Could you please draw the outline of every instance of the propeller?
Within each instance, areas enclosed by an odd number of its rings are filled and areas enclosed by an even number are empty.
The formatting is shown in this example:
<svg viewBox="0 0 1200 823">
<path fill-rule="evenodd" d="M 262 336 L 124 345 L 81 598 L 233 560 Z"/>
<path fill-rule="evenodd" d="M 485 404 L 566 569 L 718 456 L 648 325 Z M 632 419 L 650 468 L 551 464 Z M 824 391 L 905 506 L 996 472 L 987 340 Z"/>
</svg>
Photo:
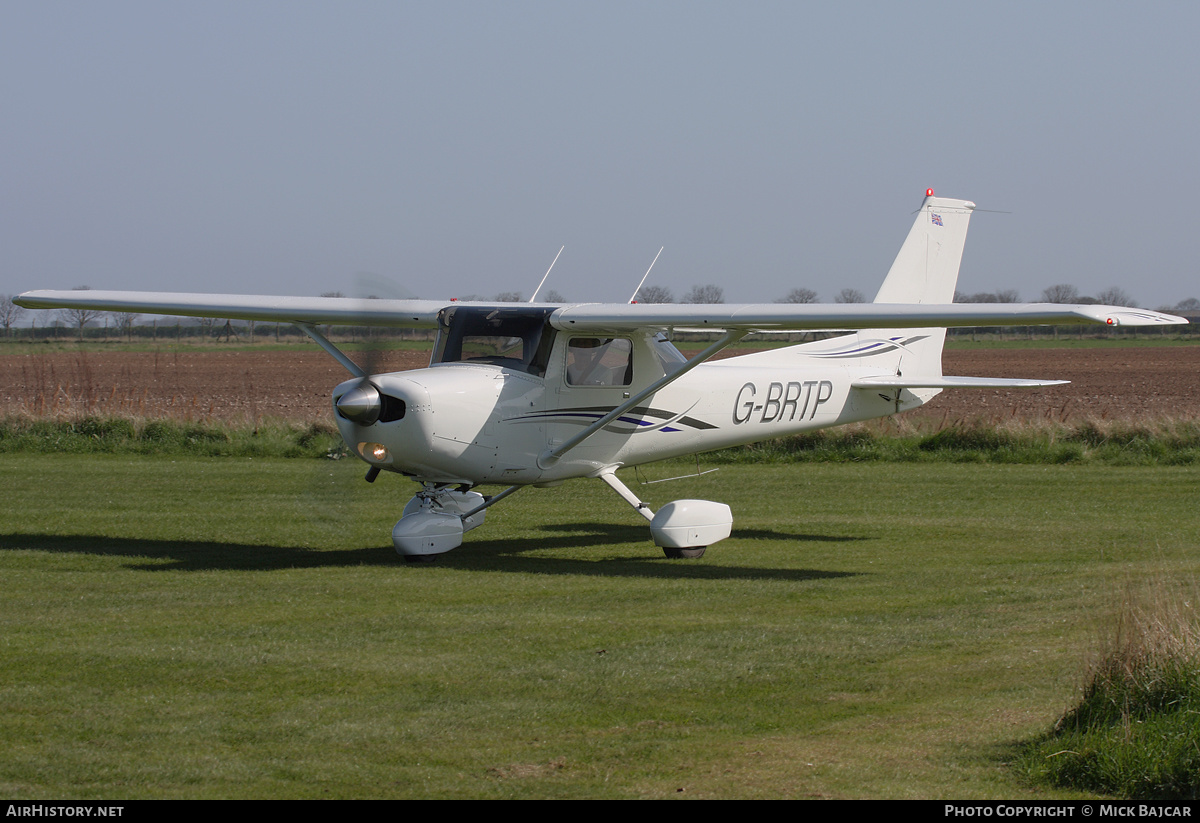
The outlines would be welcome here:
<svg viewBox="0 0 1200 823">
<path fill-rule="evenodd" d="M 354 274 L 355 286 L 355 296 L 361 299 L 417 299 L 417 295 L 405 286 L 393 279 L 374 273 L 361 271 Z M 360 326 L 364 333 L 364 342 L 361 348 L 362 356 L 357 359 L 368 377 L 388 370 L 385 365 L 386 353 L 389 349 L 388 340 L 396 330 L 372 326 Z"/>
<path fill-rule="evenodd" d="M 364 325 L 357 327 L 363 330 L 365 342 L 359 349 L 362 355 L 356 358 L 363 375 L 357 385 L 337 400 L 336 411 L 345 418 L 361 425 L 371 425 L 382 419 L 393 420 L 403 416 L 402 401 L 384 395 L 372 380 L 373 376 L 389 370 L 384 362 L 388 348 L 387 339 L 391 330 Z M 407 288 L 391 279 L 369 272 L 357 272 L 355 276 L 357 296 L 361 299 L 417 299 L 415 295 Z"/>
<path fill-rule="evenodd" d="M 356 385 L 337 400 L 335 413 L 360 425 L 369 426 L 383 419 L 399 419 L 404 413 L 403 401 L 383 395 L 371 377 L 392 370 L 386 362 L 393 329 L 350 323 L 345 328 L 323 329 L 336 335 L 336 343 L 358 367 L 361 374 Z M 394 494 L 395 489 L 369 492 L 375 486 L 351 482 L 348 474 L 362 476 L 362 464 L 340 448 L 329 453 L 330 460 L 316 462 L 308 493 L 297 500 L 304 500 L 299 513 L 314 526 L 338 534 L 359 518 L 354 513 L 364 499 L 372 499 L 380 493 Z M 402 284 L 380 275 L 368 272 L 358 272 L 348 278 L 354 285 L 350 296 L 365 299 L 380 298 L 415 299 L 415 295 Z M 346 297 L 344 292 L 331 292 L 321 296 Z M 368 473 L 368 480 L 380 472 L 373 467 Z M 334 423 L 327 417 L 322 423 Z"/>
</svg>

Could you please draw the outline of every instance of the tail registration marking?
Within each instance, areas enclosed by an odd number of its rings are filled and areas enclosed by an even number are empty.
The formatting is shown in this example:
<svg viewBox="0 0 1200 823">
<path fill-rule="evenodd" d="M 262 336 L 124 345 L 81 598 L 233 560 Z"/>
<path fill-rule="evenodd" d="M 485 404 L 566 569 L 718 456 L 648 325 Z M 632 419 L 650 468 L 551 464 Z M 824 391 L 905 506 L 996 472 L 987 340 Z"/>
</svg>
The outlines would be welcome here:
<svg viewBox="0 0 1200 823">
<path fill-rule="evenodd" d="M 757 422 L 762 423 L 800 419 L 813 419 L 820 405 L 828 401 L 833 395 L 834 384 L 828 380 L 813 380 L 809 381 L 770 382 L 763 402 L 755 403 L 759 391 L 755 383 L 749 381 L 738 391 L 733 412 L 733 424 L 747 423 L 757 414 L 761 412 Z"/>
</svg>

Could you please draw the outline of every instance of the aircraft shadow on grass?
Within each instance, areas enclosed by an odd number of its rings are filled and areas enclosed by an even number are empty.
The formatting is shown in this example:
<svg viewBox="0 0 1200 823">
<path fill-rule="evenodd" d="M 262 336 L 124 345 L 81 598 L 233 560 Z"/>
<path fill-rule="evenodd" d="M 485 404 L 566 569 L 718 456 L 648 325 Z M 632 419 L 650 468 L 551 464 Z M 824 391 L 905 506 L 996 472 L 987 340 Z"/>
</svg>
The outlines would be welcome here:
<svg viewBox="0 0 1200 823">
<path fill-rule="evenodd" d="M 603 523 L 553 524 L 541 527 L 546 536 L 470 541 L 455 555 L 440 558 L 428 567 L 525 573 L 644 577 L 671 579 L 773 579 L 798 581 L 856 576 L 865 572 L 838 572 L 807 568 L 780 568 L 716 565 L 699 560 L 667 561 L 646 549 L 644 528 Z M 83 535 L 55 536 L 17 533 L 0 536 L 0 551 L 36 551 L 130 558 L 129 568 L 144 571 L 202 571 L 225 570 L 272 571 L 289 569 L 382 566 L 404 568 L 391 547 L 368 547 L 353 549 L 324 549 L 186 540 L 138 539 Z M 531 554 L 536 552 L 632 543 L 641 545 L 630 553 L 591 560 Z M 745 530 L 738 535 L 745 538 L 795 541 L 799 551 L 805 543 L 857 541 L 871 538 L 791 534 L 767 530 Z M 752 558 L 752 549 L 742 549 L 747 560 Z M 733 545 L 724 552 L 740 552 Z M 423 564 L 411 568 L 418 573 Z"/>
</svg>

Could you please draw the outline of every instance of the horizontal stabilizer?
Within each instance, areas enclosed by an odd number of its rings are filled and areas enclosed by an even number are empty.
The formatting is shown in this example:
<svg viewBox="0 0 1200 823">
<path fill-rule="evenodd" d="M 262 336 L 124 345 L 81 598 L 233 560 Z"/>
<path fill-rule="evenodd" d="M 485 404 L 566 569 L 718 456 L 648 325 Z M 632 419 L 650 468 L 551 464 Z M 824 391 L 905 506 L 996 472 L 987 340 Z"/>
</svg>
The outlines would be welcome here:
<svg viewBox="0 0 1200 823">
<path fill-rule="evenodd" d="M 991 389 L 1045 387 L 1066 384 L 1070 381 L 1058 380 L 1012 379 L 987 377 L 943 376 L 938 375 L 926 376 L 877 375 L 858 378 L 852 381 L 851 386 L 855 388 L 978 388 Z"/>
</svg>

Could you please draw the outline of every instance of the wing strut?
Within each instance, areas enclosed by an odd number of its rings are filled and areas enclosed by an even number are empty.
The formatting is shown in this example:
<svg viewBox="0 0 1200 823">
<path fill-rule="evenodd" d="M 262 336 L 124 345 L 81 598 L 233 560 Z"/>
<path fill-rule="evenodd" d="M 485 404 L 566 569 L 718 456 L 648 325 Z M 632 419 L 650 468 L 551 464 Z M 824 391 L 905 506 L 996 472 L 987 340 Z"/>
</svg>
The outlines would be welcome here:
<svg viewBox="0 0 1200 823">
<path fill-rule="evenodd" d="M 560 444 L 541 453 L 537 460 L 538 466 L 543 469 L 553 466 L 563 454 L 572 449 L 657 391 L 664 386 L 674 381 L 728 346 L 740 340 L 750 332 L 744 329 L 730 329 L 722 337 L 707 348 L 689 360 L 679 369 L 657 380 L 572 437 Z"/>
<path fill-rule="evenodd" d="M 354 376 L 360 378 L 364 378 L 368 376 L 364 370 L 355 363 L 322 334 L 316 330 L 315 326 L 303 323 L 292 323 L 303 332 L 334 358 Z"/>
</svg>

